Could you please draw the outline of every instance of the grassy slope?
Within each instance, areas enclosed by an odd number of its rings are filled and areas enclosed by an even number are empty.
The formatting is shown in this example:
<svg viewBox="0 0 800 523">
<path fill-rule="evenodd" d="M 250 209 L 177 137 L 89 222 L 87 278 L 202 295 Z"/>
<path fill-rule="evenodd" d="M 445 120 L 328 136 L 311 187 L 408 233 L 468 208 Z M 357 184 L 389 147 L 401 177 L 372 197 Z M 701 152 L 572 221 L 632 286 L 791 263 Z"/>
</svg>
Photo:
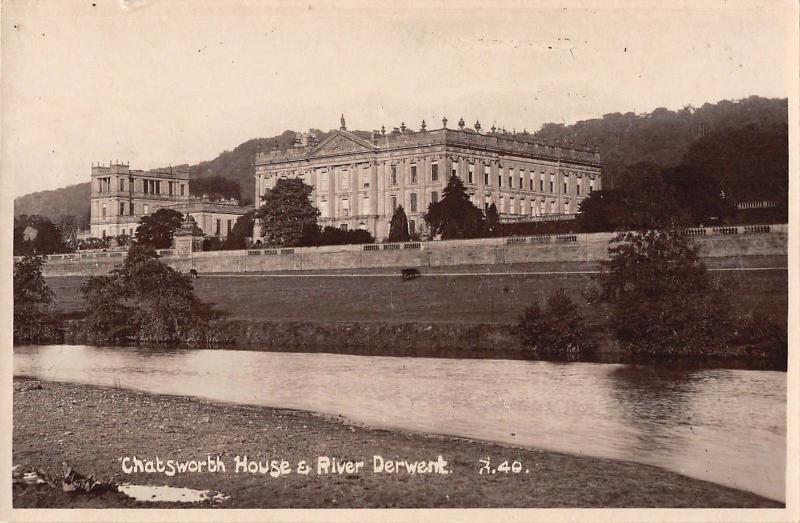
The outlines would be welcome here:
<svg viewBox="0 0 800 523">
<path fill-rule="evenodd" d="M 199 298 L 226 313 L 229 319 L 260 321 L 362 321 L 488 323 L 493 319 L 497 323 L 514 323 L 526 305 L 537 300 L 542 301 L 554 290 L 562 286 L 578 303 L 585 303 L 581 295 L 591 282 L 591 275 L 536 275 L 436 276 L 427 274 L 416 280 L 404 282 L 397 276 L 347 277 L 307 277 L 300 275 L 279 278 L 254 275 L 203 276 L 194 283 Z M 760 311 L 785 325 L 788 299 L 787 271 L 714 272 L 734 293 L 738 310 L 742 315 Z M 78 312 L 82 307 L 79 288 L 84 277 L 54 277 L 47 280 L 55 293 L 57 306 L 64 312 Z M 582 305 L 582 313 L 590 322 L 601 322 L 604 311 L 603 307 Z M 457 268 L 448 268 L 448 272 L 462 272 Z M 481 272 L 487 269 L 471 267 Z"/>
</svg>

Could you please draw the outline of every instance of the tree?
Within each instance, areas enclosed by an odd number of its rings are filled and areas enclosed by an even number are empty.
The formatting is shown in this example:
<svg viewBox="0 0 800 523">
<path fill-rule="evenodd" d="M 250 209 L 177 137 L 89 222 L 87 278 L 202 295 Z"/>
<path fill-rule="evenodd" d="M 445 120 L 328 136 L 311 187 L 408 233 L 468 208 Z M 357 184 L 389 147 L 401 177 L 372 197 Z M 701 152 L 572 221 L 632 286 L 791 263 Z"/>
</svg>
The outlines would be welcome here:
<svg viewBox="0 0 800 523">
<path fill-rule="evenodd" d="M 53 293 L 42 276 L 42 268 L 45 262 L 44 257 L 27 255 L 22 259 L 14 263 L 13 284 L 13 337 L 15 341 L 36 342 L 48 340 L 54 338 L 55 330 L 51 316 L 53 301 Z"/>
<path fill-rule="evenodd" d="M 704 265 L 700 262 L 698 252 L 683 229 L 673 227 L 660 230 L 648 230 L 620 233 L 609 250 L 609 259 L 600 278 L 600 299 L 610 304 L 609 325 L 618 341 L 631 352 L 663 355 L 710 352 L 718 351 L 725 346 L 732 316 L 728 295 L 711 278 Z"/>
<path fill-rule="evenodd" d="M 172 243 L 173 233 L 182 226 L 183 218 L 183 214 L 175 210 L 171 209 L 163 208 L 150 215 L 144 216 L 139 220 L 139 225 L 135 235 L 136 242 L 141 245 L 150 247 L 154 249 L 160 249 L 169 248 Z"/>
<path fill-rule="evenodd" d="M 247 239 L 253 237 L 254 226 L 255 222 L 255 210 L 246 213 L 237 219 L 230 233 L 226 238 L 222 246 L 223 250 L 237 250 L 247 248 Z"/>
<path fill-rule="evenodd" d="M 274 188 L 268 190 L 262 198 L 263 203 L 255 215 L 261 225 L 261 233 L 265 245 L 273 247 L 289 247 L 300 246 L 308 226 L 315 226 L 319 211 L 311 204 L 310 195 L 313 189 L 300 179 L 291 179 L 283 178 L 278 180 Z"/>
<path fill-rule="evenodd" d="M 406 214 L 402 205 L 400 205 L 395 209 L 390 222 L 390 227 L 388 239 L 389 242 L 405 242 L 410 240 L 409 226 Z"/>
<path fill-rule="evenodd" d="M 44 255 L 68 252 L 68 248 L 63 242 L 61 233 L 48 217 L 37 215 L 22 215 L 14 218 L 14 244 L 13 251 L 15 256 L 34 255 Z"/>
<path fill-rule="evenodd" d="M 575 304 L 566 294 L 562 288 L 548 297 L 545 310 L 541 308 L 537 302 L 528 306 L 520 317 L 518 327 L 520 333 L 528 346 L 538 352 L 551 353 L 578 353 L 591 351 L 595 346 L 595 338 L 592 332 L 585 326 L 585 322 L 581 317 Z"/>
<path fill-rule="evenodd" d="M 154 250 L 147 245 L 134 245 L 129 250 L 126 259 L 108 274 L 90 277 L 82 287 L 87 329 L 107 340 L 131 340 L 158 342 L 173 342 L 183 339 L 188 331 L 202 321 L 203 306 L 195 296 L 189 276 L 180 273 L 160 262 Z"/>
<path fill-rule="evenodd" d="M 190 180 L 189 186 L 191 195 L 198 196 L 207 195 L 211 200 L 228 199 L 232 198 L 238 200 L 240 197 L 240 185 L 236 180 L 227 178 L 223 176 L 212 176 L 208 177 L 196 178 Z"/>
<path fill-rule="evenodd" d="M 719 222 L 736 212 L 731 200 L 725 197 L 723 189 L 718 181 L 693 166 L 682 165 L 669 169 L 664 172 L 664 182 L 674 188 L 674 193 L 681 206 L 685 211 L 690 225 L 700 225 L 712 222 Z"/>
<path fill-rule="evenodd" d="M 500 230 L 501 226 L 499 214 L 498 210 L 495 204 L 491 203 L 487 209 L 485 214 L 486 230 L 489 236 L 495 236 L 500 234 Z"/>
<path fill-rule="evenodd" d="M 424 218 L 430 230 L 431 236 L 441 235 L 441 239 L 452 239 L 473 238 L 481 236 L 485 230 L 485 223 L 482 211 L 471 202 L 464 185 L 460 178 L 456 176 L 451 176 L 444 190 L 442 199 L 438 202 L 432 202 L 429 206 Z"/>
</svg>

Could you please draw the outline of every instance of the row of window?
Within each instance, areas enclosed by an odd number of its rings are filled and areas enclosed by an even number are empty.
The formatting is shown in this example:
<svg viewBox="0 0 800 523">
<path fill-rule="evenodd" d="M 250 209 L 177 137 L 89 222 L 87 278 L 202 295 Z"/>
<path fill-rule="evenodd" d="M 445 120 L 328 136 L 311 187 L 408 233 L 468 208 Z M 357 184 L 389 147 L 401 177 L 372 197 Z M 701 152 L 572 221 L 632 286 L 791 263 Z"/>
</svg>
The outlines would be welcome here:
<svg viewBox="0 0 800 523">
<path fill-rule="evenodd" d="M 555 175 L 551 173 L 546 187 L 543 173 L 538 178 L 538 192 L 544 192 L 555 193 Z M 338 190 L 350 190 L 351 172 L 347 169 L 340 169 L 338 173 Z M 524 189 L 524 171 L 520 171 L 517 184 L 515 185 L 516 178 L 512 168 L 506 178 L 508 188 Z M 397 164 L 391 164 L 388 182 L 390 186 L 399 186 L 399 176 Z M 409 172 L 409 184 L 413 185 L 418 183 L 418 172 L 416 164 L 411 164 Z M 370 184 L 369 177 L 369 169 L 363 168 L 361 176 L 361 188 L 369 188 Z M 329 183 L 328 171 L 320 171 L 318 187 L 327 187 Z M 435 182 L 439 181 L 438 164 L 434 162 L 431 166 L 430 181 Z M 469 164 L 466 182 L 470 185 L 474 185 L 474 164 Z M 490 167 L 484 165 L 484 185 L 492 186 Z M 536 187 L 532 170 L 530 173 L 528 190 L 535 191 Z M 576 195 L 580 196 L 583 190 L 581 179 L 576 179 Z M 497 187 L 504 188 L 504 175 L 497 175 Z M 458 164 L 452 164 L 451 176 L 458 176 Z M 589 179 L 588 194 L 594 191 L 594 180 Z M 563 181 L 563 193 L 569 193 L 568 181 Z"/>
<path fill-rule="evenodd" d="M 136 205 L 134 202 L 130 202 L 129 205 L 124 202 L 119 202 L 119 209 L 118 216 L 131 215 L 135 215 Z M 102 203 L 100 210 L 100 217 L 103 218 L 107 217 L 107 205 Z M 143 204 L 142 213 L 146 215 L 150 212 L 149 204 Z"/>
<path fill-rule="evenodd" d="M 559 212 L 556 199 L 519 198 L 499 196 L 496 203 L 498 211 L 503 214 L 539 216 L 545 214 L 553 214 Z M 350 198 L 342 198 L 339 202 L 339 211 L 335 217 L 346 218 L 351 217 Z M 415 213 L 419 212 L 418 193 L 409 193 L 409 213 Z M 330 217 L 328 213 L 328 202 L 326 197 L 321 197 L 318 205 L 322 218 Z M 367 215 L 372 214 L 370 198 L 361 198 L 362 214 Z M 390 195 L 390 202 L 391 214 L 395 211 L 399 204 L 398 195 Z M 491 195 L 485 195 L 483 205 L 484 211 L 488 209 L 493 202 Z M 436 190 L 430 193 L 430 202 L 435 203 L 439 201 L 439 194 Z M 562 212 L 569 212 L 570 200 L 563 200 Z M 480 206 L 479 195 L 472 195 L 471 200 L 476 206 Z M 219 235 L 219 219 L 216 230 Z"/>
<path fill-rule="evenodd" d="M 138 185 L 142 193 L 147 194 L 162 195 L 161 188 L 162 190 L 161 180 L 141 179 L 139 184 L 134 180 L 129 181 L 121 177 L 118 180 L 118 191 L 123 192 L 129 188 L 136 192 L 138 191 L 136 185 Z M 176 196 L 179 192 L 180 196 L 186 196 L 186 184 L 172 181 L 167 181 L 165 185 L 166 189 L 166 194 L 170 196 Z M 112 177 L 105 177 L 103 178 L 98 178 L 99 188 L 99 192 L 111 192 Z"/>
</svg>

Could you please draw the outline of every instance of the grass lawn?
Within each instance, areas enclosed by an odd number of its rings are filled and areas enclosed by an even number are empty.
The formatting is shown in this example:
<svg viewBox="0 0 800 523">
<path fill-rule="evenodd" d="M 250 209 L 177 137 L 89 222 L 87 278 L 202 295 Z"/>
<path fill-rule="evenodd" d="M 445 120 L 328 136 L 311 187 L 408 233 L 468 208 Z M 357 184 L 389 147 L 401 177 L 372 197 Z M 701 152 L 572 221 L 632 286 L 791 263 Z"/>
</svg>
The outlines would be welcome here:
<svg viewBox="0 0 800 523">
<path fill-rule="evenodd" d="M 498 323 L 514 323 L 526 305 L 536 300 L 543 302 L 551 292 L 563 287 L 576 302 L 585 304 L 581 294 L 592 282 L 592 274 L 528 275 L 507 274 L 450 276 L 429 274 L 423 269 L 423 277 L 403 283 L 399 275 L 328 276 L 296 275 L 278 277 L 257 274 L 203 275 L 195 282 L 195 289 L 200 299 L 225 312 L 229 319 L 273 321 L 352 321 Z M 735 295 L 737 308 L 741 315 L 761 311 L 782 324 L 786 323 L 788 300 L 788 283 L 786 270 L 713 272 Z M 85 277 L 51 277 L 46 280 L 56 294 L 56 306 L 65 313 L 81 311 L 80 287 Z M 603 307 L 582 305 L 584 317 L 594 322 L 602 321 Z M 449 268 L 448 272 L 465 272 L 465 268 Z M 542 270 L 518 265 L 517 270 Z M 474 272 L 484 272 L 488 267 L 478 266 Z M 390 268 L 383 273 L 395 273 Z"/>
</svg>

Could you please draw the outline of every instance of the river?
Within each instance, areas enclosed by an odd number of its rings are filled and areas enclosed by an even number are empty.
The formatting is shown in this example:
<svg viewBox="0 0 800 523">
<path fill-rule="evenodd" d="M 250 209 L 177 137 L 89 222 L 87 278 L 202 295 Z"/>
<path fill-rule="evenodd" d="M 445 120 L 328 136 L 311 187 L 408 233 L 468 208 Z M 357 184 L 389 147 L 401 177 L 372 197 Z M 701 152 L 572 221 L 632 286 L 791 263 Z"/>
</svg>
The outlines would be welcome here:
<svg viewBox="0 0 800 523">
<path fill-rule="evenodd" d="M 672 366 L 505 360 L 381 357 L 331 354 L 116 347 L 71 346 L 15 346 L 14 373 L 48 380 L 120 387 L 154 393 L 185 395 L 227 402 L 299 409 L 346 417 L 371 426 L 397 428 L 489 440 L 515 445 L 638 462 L 785 501 L 786 405 L 786 372 Z"/>
</svg>

